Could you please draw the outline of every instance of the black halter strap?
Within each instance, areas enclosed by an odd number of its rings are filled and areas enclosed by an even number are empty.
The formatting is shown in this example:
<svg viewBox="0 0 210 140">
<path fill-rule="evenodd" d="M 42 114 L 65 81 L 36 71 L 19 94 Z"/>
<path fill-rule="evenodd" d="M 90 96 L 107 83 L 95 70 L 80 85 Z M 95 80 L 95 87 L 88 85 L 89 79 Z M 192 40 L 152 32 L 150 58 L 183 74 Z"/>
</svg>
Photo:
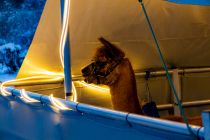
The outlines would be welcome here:
<svg viewBox="0 0 210 140">
<path fill-rule="evenodd" d="M 97 76 L 97 80 L 99 77 L 107 78 L 106 77 L 111 74 L 116 67 L 120 64 L 123 59 L 122 57 L 121 59 L 117 60 L 115 60 L 109 63 L 112 63 L 108 70 L 102 74 L 98 74 Z M 99 79 L 99 81 L 100 81 L 100 80 Z"/>
</svg>

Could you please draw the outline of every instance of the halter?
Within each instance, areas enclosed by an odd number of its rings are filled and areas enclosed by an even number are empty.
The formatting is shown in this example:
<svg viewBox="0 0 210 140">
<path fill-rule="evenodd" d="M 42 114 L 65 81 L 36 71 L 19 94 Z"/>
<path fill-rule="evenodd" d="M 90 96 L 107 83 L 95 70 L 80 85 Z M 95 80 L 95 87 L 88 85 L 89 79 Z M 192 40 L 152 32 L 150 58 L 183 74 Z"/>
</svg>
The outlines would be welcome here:
<svg viewBox="0 0 210 140">
<path fill-rule="evenodd" d="M 102 83 L 100 81 L 100 79 L 106 79 L 106 77 L 110 75 L 116 67 L 120 64 L 123 59 L 124 58 L 119 58 L 121 59 L 110 61 L 112 62 L 106 62 L 104 65 L 105 67 L 108 63 L 112 63 L 109 65 L 112 65 L 108 67 L 107 71 L 103 72 L 98 72 L 96 68 L 94 68 L 94 74 L 96 74 L 97 84 L 98 84 Z"/>
</svg>

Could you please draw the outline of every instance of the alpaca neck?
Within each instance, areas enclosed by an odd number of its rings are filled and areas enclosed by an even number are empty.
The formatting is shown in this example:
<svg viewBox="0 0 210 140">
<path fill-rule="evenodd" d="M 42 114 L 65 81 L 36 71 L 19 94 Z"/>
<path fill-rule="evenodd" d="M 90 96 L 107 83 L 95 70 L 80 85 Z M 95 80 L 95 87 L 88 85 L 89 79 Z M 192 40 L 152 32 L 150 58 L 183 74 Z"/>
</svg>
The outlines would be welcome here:
<svg viewBox="0 0 210 140">
<path fill-rule="evenodd" d="M 129 60 L 125 59 L 123 63 L 119 65 L 118 69 L 121 70 L 120 74 L 118 77 L 118 80 L 113 84 L 109 86 L 110 88 L 111 97 L 113 106 L 113 108 L 117 110 L 122 111 L 139 114 L 142 114 L 141 106 L 140 106 L 138 98 L 137 93 L 136 83 L 134 73 L 130 64 Z M 124 71 L 121 69 L 125 69 L 125 71 Z"/>
<path fill-rule="evenodd" d="M 113 107 L 116 110 L 123 111 L 132 113 L 141 114 L 142 114 L 141 105 L 140 107 L 139 101 L 137 95 L 138 94 L 134 91 L 130 89 L 132 88 L 128 87 L 122 87 L 114 85 L 112 86 L 110 86 L 110 90 L 111 96 Z"/>
</svg>

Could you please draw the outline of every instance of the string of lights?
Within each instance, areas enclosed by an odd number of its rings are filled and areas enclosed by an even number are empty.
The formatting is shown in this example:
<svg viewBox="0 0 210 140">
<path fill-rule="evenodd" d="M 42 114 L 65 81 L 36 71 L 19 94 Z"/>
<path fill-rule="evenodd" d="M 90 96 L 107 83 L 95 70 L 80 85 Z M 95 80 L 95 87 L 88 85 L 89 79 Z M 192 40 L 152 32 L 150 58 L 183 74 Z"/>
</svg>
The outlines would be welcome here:
<svg viewBox="0 0 210 140">
<path fill-rule="evenodd" d="M 43 70 L 39 75 L 28 77 L 11 80 L 3 82 L 0 86 L 1 95 L 6 96 L 8 96 L 13 95 L 8 91 L 6 89 L 7 85 L 14 85 L 14 83 L 26 81 L 31 80 L 56 80 L 60 80 L 64 78 L 64 74 L 62 73 L 58 73 L 52 72 L 45 70 Z M 60 42 L 59 47 L 59 51 L 60 59 L 63 69 L 64 67 L 64 51 L 65 41 L 67 36 L 69 20 L 68 21 L 70 5 L 70 0 L 65 0 L 64 8 L 64 12 L 63 23 Z M 28 93 L 24 90 L 26 89 L 21 89 L 21 94 L 20 98 L 26 102 L 27 103 L 36 102 L 40 102 L 28 96 Z M 70 109 L 65 106 L 65 105 L 58 101 L 51 95 L 50 98 L 51 103 L 56 107 L 62 110 L 65 110 Z M 78 82 L 82 85 L 86 87 L 95 88 L 93 89 L 100 90 L 109 91 L 109 89 L 107 88 L 102 87 L 90 84 L 88 84 L 83 81 L 76 81 Z M 77 92 L 73 81 L 72 84 L 73 101 L 76 102 L 77 102 Z"/>
</svg>

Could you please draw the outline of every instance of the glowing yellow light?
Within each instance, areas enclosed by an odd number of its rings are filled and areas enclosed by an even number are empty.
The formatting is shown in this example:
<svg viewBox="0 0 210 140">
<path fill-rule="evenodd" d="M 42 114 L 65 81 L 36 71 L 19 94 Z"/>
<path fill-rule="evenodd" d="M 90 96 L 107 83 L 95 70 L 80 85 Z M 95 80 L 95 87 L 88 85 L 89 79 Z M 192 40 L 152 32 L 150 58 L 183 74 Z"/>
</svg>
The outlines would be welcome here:
<svg viewBox="0 0 210 140">
<path fill-rule="evenodd" d="M 65 44 L 68 30 L 69 17 L 70 5 L 70 0 L 65 0 L 64 9 L 63 20 L 62 24 L 63 23 L 61 36 L 60 47 L 60 58 L 62 66 L 64 67 L 64 62 L 63 58 L 64 59 L 63 55 L 64 49 Z"/>
<path fill-rule="evenodd" d="M 1 94 L 4 96 L 8 96 L 12 94 L 6 90 L 5 87 L 3 87 L 2 83 L 0 89 L 1 87 Z"/>
<path fill-rule="evenodd" d="M 60 73 L 48 71 L 43 69 L 39 69 L 37 74 L 41 74 L 51 76 L 58 76 L 63 77 L 65 75 L 62 73 Z"/>
<path fill-rule="evenodd" d="M 54 98 L 52 94 L 49 96 L 50 102 L 51 100 L 52 105 L 61 110 L 71 110 L 69 108 L 65 106 L 65 105 L 55 98 Z"/>
<path fill-rule="evenodd" d="M 7 96 L 11 95 L 11 93 L 7 91 L 5 87 L 3 86 L 7 83 L 10 82 L 10 81 L 6 81 L 2 83 L 0 87 L 1 93 L 3 96 Z M 16 80 L 11 80 L 11 81 L 15 81 Z"/>
<path fill-rule="evenodd" d="M 61 35 L 60 44 L 60 53 L 59 51 L 60 56 L 60 60 L 63 68 L 64 68 L 64 49 L 67 36 L 68 29 L 69 19 L 70 4 L 70 0 L 65 0 L 64 9 L 63 20 L 62 24 L 63 23 L 62 31 Z M 76 89 L 73 82 L 72 83 L 72 87 L 73 97 L 73 101 L 75 101 L 76 103 L 77 99 L 77 94 Z"/>
<path fill-rule="evenodd" d="M 83 81 L 77 81 L 84 86 L 90 87 L 95 89 L 96 90 L 109 91 L 111 90 L 107 87 L 103 87 L 92 84 L 88 84 Z"/>
<path fill-rule="evenodd" d="M 21 99 L 22 99 L 26 102 L 39 102 L 39 101 L 32 98 L 28 96 L 24 89 L 22 89 L 20 93 L 21 93 Z"/>
<path fill-rule="evenodd" d="M 45 69 L 41 67 L 39 67 L 30 62 L 27 62 L 27 60 L 24 60 L 24 63 L 27 63 L 28 67 L 30 68 L 27 72 L 31 74 L 32 75 L 49 75 L 54 76 L 52 75 L 60 76 L 64 76 L 63 72 L 53 72 Z"/>
<path fill-rule="evenodd" d="M 63 73 L 59 73 L 51 72 L 41 68 L 34 68 L 38 70 L 31 72 L 31 73 L 35 74 L 39 74 L 39 76 L 34 76 L 12 80 L 4 82 L 1 84 L 0 88 L 2 95 L 6 96 L 11 95 L 11 93 L 7 91 L 4 85 L 8 84 L 12 85 L 14 81 L 15 82 L 18 82 L 28 80 L 37 80 L 44 79 L 49 81 L 52 80 L 59 80 L 63 79 L 64 75 Z M 63 60 L 64 54 L 64 48 L 66 40 L 68 29 L 69 18 L 70 4 L 70 0 L 65 0 L 64 10 L 65 8 L 63 19 L 63 23 L 61 36 L 60 45 L 60 58 L 63 69 L 64 67 L 64 58 Z M 29 97 L 26 93 L 24 89 L 22 89 L 21 92 L 22 99 L 23 99 L 28 102 L 32 102 L 37 101 Z M 61 106 L 62 109 L 67 109 L 61 103 L 53 98 L 53 96 L 50 97 L 50 98 L 55 105 Z M 76 102 L 77 100 L 77 94 L 75 86 L 73 82 L 72 83 L 72 90 L 74 98 L 73 100 Z"/>
<path fill-rule="evenodd" d="M 18 82 L 28 80 L 35 80 L 39 79 L 40 81 L 40 79 L 55 80 L 63 79 L 63 77 L 59 75 L 60 76 L 55 76 L 55 75 L 53 76 L 49 75 L 51 76 L 47 75 L 43 75 L 39 76 L 34 76 L 23 78 L 12 80 L 6 81 L 2 83 L 0 87 L 1 93 L 3 96 L 7 96 L 11 95 L 11 93 L 7 91 L 5 85 L 8 84 L 13 84 L 14 82 Z"/>
<path fill-rule="evenodd" d="M 77 94 L 75 86 L 73 81 L 72 83 L 72 87 L 73 97 L 73 101 L 76 102 L 77 102 Z"/>
</svg>

